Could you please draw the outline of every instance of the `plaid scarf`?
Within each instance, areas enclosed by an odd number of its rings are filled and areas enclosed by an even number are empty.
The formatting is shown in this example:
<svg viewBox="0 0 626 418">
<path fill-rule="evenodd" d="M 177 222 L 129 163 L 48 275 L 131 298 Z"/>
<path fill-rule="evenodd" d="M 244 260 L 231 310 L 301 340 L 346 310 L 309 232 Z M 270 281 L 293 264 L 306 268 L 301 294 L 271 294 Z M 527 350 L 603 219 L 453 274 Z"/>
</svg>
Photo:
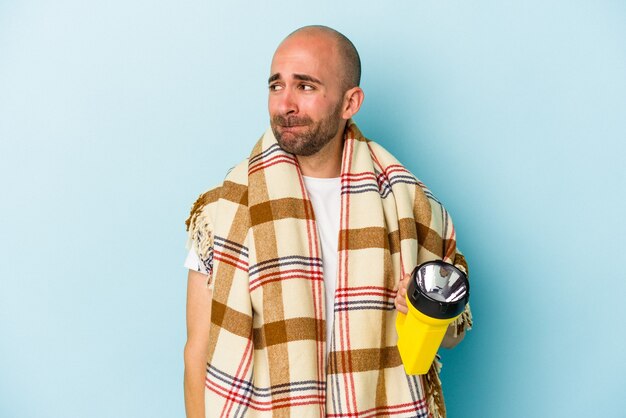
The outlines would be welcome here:
<svg viewBox="0 0 626 418">
<path fill-rule="evenodd" d="M 314 214 L 296 158 L 280 148 L 269 129 L 257 143 L 248 159 L 231 170 L 222 185 L 200 196 L 193 207 L 187 226 L 193 246 L 209 271 L 209 285 L 213 287 L 209 351 L 205 395 L 207 417 L 307 417 L 360 418 L 380 416 L 445 418 L 445 407 L 438 374 L 440 365 L 436 360 L 428 374 L 421 376 L 406 376 L 396 344 L 394 289 L 400 279 L 417 265 L 428 260 L 443 259 L 467 271 L 465 260 L 456 248 L 455 230 L 447 212 L 429 190 L 380 146 L 364 138 L 351 120 L 346 127 L 341 176 L 341 207 L 337 283 L 333 312 L 326 312 L 321 254 Z M 471 327 L 469 308 L 456 322 L 458 332 Z M 333 326 L 331 350 L 326 352 L 326 326 Z M 334 319 L 327 325 L 326 317 Z"/>
</svg>

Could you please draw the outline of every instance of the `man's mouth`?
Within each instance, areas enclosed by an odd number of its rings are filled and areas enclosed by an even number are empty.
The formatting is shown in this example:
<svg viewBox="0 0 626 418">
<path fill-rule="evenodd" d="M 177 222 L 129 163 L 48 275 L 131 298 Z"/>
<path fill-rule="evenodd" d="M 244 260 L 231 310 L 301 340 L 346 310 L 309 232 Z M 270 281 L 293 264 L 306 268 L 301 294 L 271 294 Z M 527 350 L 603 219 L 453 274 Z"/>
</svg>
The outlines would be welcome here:
<svg viewBox="0 0 626 418">
<path fill-rule="evenodd" d="M 295 129 L 307 126 L 312 122 L 308 118 L 300 117 L 286 117 L 276 116 L 273 120 L 276 126 L 278 126 L 283 129 L 290 129 L 294 128 Z"/>
</svg>

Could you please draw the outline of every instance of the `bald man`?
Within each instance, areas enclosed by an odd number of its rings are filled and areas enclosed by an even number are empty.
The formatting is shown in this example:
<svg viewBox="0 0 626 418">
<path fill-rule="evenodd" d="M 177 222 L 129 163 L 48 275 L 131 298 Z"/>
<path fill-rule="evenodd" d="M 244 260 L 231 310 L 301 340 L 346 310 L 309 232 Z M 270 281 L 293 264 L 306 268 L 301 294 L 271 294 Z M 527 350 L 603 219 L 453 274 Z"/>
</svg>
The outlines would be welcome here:
<svg viewBox="0 0 626 418">
<path fill-rule="evenodd" d="M 359 111 L 365 95 L 359 86 L 362 66 L 354 45 L 341 33 L 324 26 L 308 26 L 294 31 L 277 48 L 270 67 L 268 104 L 271 127 L 244 163 L 234 169 L 223 185 L 202 195 L 193 208 L 187 224 L 193 246 L 184 265 L 189 269 L 187 297 L 187 342 L 185 346 L 185 404 L 188 418 L 235 416 L 331 416 L 335 417 L 386 416 L 446 416 L 437 382 L 404 375 L 395 346 L 394 309 L 406 313 L 406 288 L 412 264 L 400 268 L 387 243 L 369 250 L 373 237 L 350 240 L 363 253 L 348 261 L 350 251 L 342 251 L 342 236 L 364 229 L 351 227 L 346 214 L 370 222 L 368 204 L 354 204 L 366 194 L 374 206 L 397 187 L 390 175 L 376 182 L 385 153 L 373 150 L 374 145 L 361 137 L 351 118 Z M 381 284 L 367 282 L 348 265 L 359 257 L 363 257 L 357 266 L 372 261 Z M 441 344 L 451 348 L 462 339 L 467 326 L 455 322 Z M 372 174 L 351 173 L 347 167 L 372 158 Z M 348 179 L 365 182 L 349 192 Z M 418 262 L 416 254 L 404 258 Z M 416 187 L 412 176 L 407 187 Z M 423 244 L 414 239 L 416 248 Z"/>
</svg>

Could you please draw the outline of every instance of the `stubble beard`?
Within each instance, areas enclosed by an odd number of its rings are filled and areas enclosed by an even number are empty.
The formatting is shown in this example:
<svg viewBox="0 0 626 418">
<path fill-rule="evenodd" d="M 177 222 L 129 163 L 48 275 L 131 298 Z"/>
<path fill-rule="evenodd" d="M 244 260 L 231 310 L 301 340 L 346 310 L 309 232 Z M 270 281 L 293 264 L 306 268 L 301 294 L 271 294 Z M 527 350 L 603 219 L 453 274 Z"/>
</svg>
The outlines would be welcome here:
<svg viewBox="0 0 626 418">
<path fill-rule="evenodd" d="M 274 115 L 271 119 L 271 127 L 275 137 L 280 147 L 284 150 L 295 155 L 302 156 L 310 156 L 315 154 L 323 148 L 336 136 L 341 119 L 340 114 L 340 102 L 332 113 L 327 117 L 315 123 L 309 116 L 290 116 Z M 307 126 L 309 129 L 303 129 L 300 133 L 290 132 L 281 132 L 281 128 L 292 126 Z"/>
</svg>

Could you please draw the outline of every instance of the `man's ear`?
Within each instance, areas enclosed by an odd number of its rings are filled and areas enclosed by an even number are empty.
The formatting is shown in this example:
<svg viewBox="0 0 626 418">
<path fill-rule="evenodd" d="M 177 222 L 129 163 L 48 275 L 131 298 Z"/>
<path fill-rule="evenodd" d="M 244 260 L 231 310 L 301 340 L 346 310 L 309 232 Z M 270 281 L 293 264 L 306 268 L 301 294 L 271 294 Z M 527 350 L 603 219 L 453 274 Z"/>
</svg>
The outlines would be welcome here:
<svg viewBox="0 0 626 418">
<path fill-rule="evenodd" d="M 364 92 L 360 87 L 356 86 L 346 91 L 344 95 L 344 103 L 342 117 L 343 119 L 347 120 L 353 117 L 359 110 L 364 99 Z"/>
</svg>

